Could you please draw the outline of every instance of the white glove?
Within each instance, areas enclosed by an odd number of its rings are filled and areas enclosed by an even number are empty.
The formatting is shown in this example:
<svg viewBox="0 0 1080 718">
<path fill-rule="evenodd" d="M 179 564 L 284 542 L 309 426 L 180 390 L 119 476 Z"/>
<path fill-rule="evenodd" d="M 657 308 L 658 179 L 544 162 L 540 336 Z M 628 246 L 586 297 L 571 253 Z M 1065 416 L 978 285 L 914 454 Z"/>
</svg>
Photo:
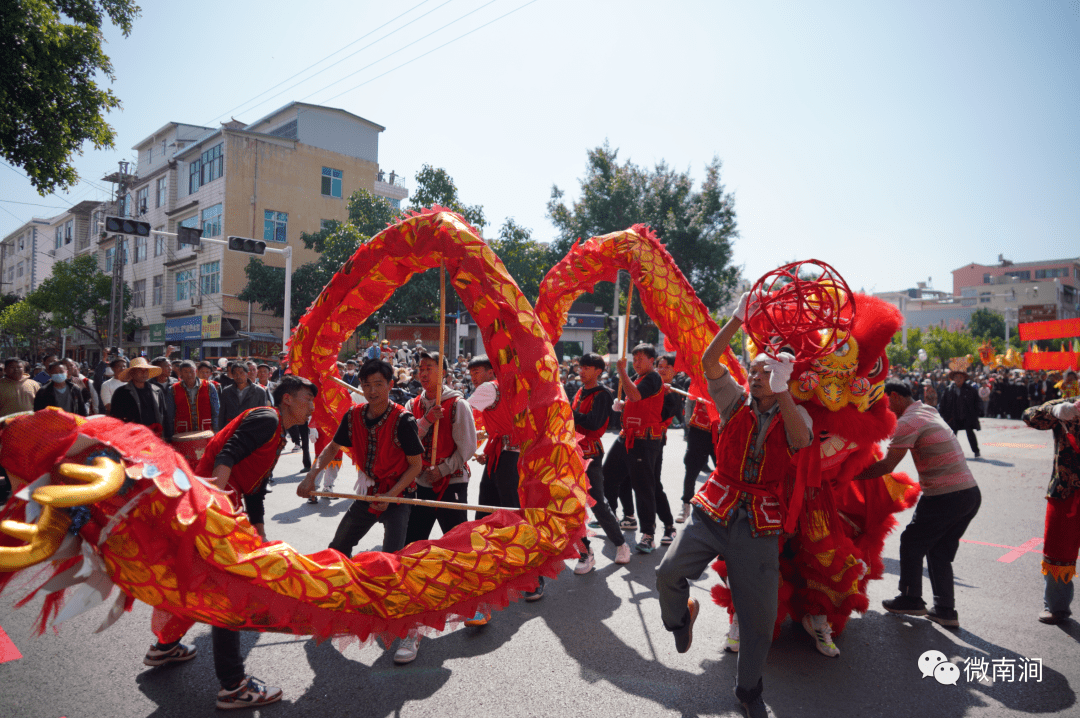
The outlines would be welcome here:
<svg viewBox="0 0 1080 718">
<path fill-rule="evenodd" d="M 740 298 L 737 306 L 733 313 L 733 317 L 745 322 L 745 317 L 748 304 L 750 297 L 750 292 L 745 292 Z"/>
<path fill-rule="evenodd" d="M 317 443 L 319 434 L 317 428 L 313 426 L 309 426 L 309 439 L 311 443 Z"/>
<path fill-rule="evenodd" d="M 613 403 L 613 408 L 612 406 L 613 411 L 618 412 L 622 412 L 624 406 L 624 402 L 620 399 L 616 399 Z"/>
<path fill-rule="evenodd" d="M 780 393 L 788 390 L 788 383 L 793 372 L 793 368 L 794 356 L 786 352 L 781 352 L 776 359 L 768 358 L 765 361 L 765 368 L 769 373 L 769 385 L 771 390 L 775 393 Z"/>
<path fill-rule="evenodd" d="M 1071 421 L 1080 417 L 1080 401 L 1072 403 L 1064 402 L 1056 405 L 1051 408 L 1051 413 L 1058 419 L 1062 421 Z"/>
</svg>

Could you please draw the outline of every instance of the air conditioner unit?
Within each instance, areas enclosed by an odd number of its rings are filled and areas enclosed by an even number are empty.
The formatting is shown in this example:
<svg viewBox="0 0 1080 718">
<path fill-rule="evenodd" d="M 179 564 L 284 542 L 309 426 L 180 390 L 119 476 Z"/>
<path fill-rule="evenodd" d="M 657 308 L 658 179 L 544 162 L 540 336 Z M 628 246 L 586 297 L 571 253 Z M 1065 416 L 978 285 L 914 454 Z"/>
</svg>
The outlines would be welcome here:
<svg viewBox="0 0 1080 718">
<path fill-rule="evenodd" d="M 201 305 L 201 296 L 197 292 L 193 292 L 190 297 L 190 306 L 197 307 Z"/>
<path fill-rule="evenodd" d="M 47 255 L 50 257 L 55 257 L 56 255 L 56 249 L 52 249 L 47 251 Z"/>
</svg>

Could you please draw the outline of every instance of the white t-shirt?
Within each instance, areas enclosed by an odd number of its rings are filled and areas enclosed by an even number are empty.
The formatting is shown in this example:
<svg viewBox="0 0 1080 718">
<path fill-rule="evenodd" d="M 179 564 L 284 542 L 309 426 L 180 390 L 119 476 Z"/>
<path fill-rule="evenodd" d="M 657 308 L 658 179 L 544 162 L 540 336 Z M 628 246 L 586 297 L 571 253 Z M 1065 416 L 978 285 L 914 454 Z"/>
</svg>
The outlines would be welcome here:
<svg viewBox="0 0 1080 718">
<path fill-rule="evenodd" d="M 110 404 L 113 394 L 117 388 L 127 383 L 120 381 L 114 377 L 103 382 L 100 394 L 101 409 L 104 411 L 106 406 Z"/>
</svg>

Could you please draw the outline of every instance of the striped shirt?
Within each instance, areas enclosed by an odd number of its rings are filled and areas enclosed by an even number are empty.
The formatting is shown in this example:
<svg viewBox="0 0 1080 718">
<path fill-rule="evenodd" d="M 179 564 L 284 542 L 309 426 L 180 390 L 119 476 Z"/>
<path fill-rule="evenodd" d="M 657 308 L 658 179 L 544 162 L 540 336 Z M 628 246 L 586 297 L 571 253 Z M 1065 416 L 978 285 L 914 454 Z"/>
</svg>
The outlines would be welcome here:
<svg viewBox="0 0 1080 718">
<path fill-rule="evenodd" d="M 977 486 L 968 466 L 955 435 L 935 408 L 926 405 L 919 401 L 914 401 L 899 418 L 889 448 L 910 450 L 917 470 L 924 495 L 932 496 L 945 494 Z"/>
</svg>

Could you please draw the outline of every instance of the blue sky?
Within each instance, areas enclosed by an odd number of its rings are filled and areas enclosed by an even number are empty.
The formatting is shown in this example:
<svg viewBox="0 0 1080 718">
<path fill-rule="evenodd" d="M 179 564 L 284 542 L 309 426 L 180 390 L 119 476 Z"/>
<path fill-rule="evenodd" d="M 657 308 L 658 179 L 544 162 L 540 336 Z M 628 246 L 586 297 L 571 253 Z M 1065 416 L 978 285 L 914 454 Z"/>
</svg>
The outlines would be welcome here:
<svg viewBox="0 0 1080 718">
<path fill-rule="evenodd" d="M 381 124 L 380 165 L 411 178 L 424 162 L 449 170 L 465 202 L 483 204 L 492 233 L 511 216 L 545 242 L 554 235 L 545 210 L 553 183 L 575 197 L 588 150 L 607 141 L 624 157 L 646 166 L 662 160 L 699 178 L 713 155 L 724 161 L 723 182 L 735 196 L 740 235 L 734 258 L 751 280 L 787 260 L 815 257 L 834 265 L 853 287 L 884 292 L 931 279 L 937 289 L 952 289 L 949 271 L 971 262 L 992 263 L 1000 253 L 1017 262 L 1080 255 L 1080 4 L 1077 0 L 993 2 L 628 2 L 573 0 L 453 0 L 296 3 L 192 0 L 184 3 L 146 3 L 129 39 L 110 28 L 106 33 L 123 110 L 107 116 L 117 132 L 117 151 L 87 151 L 76 163 L 85 181 L 68 194 L 41 197 L 13 170 L 0 168 L 0 235 L 33 216 L 49 216 L 80 200 L 106 198 L 102 176 L 133 155 L 130 147 L 170 120 L 212 125 L 233 116 L 249 123 L 294 99 L 340 107 Z M 300 76 L 256 98 L 299 72 Z"/>
</svg>

